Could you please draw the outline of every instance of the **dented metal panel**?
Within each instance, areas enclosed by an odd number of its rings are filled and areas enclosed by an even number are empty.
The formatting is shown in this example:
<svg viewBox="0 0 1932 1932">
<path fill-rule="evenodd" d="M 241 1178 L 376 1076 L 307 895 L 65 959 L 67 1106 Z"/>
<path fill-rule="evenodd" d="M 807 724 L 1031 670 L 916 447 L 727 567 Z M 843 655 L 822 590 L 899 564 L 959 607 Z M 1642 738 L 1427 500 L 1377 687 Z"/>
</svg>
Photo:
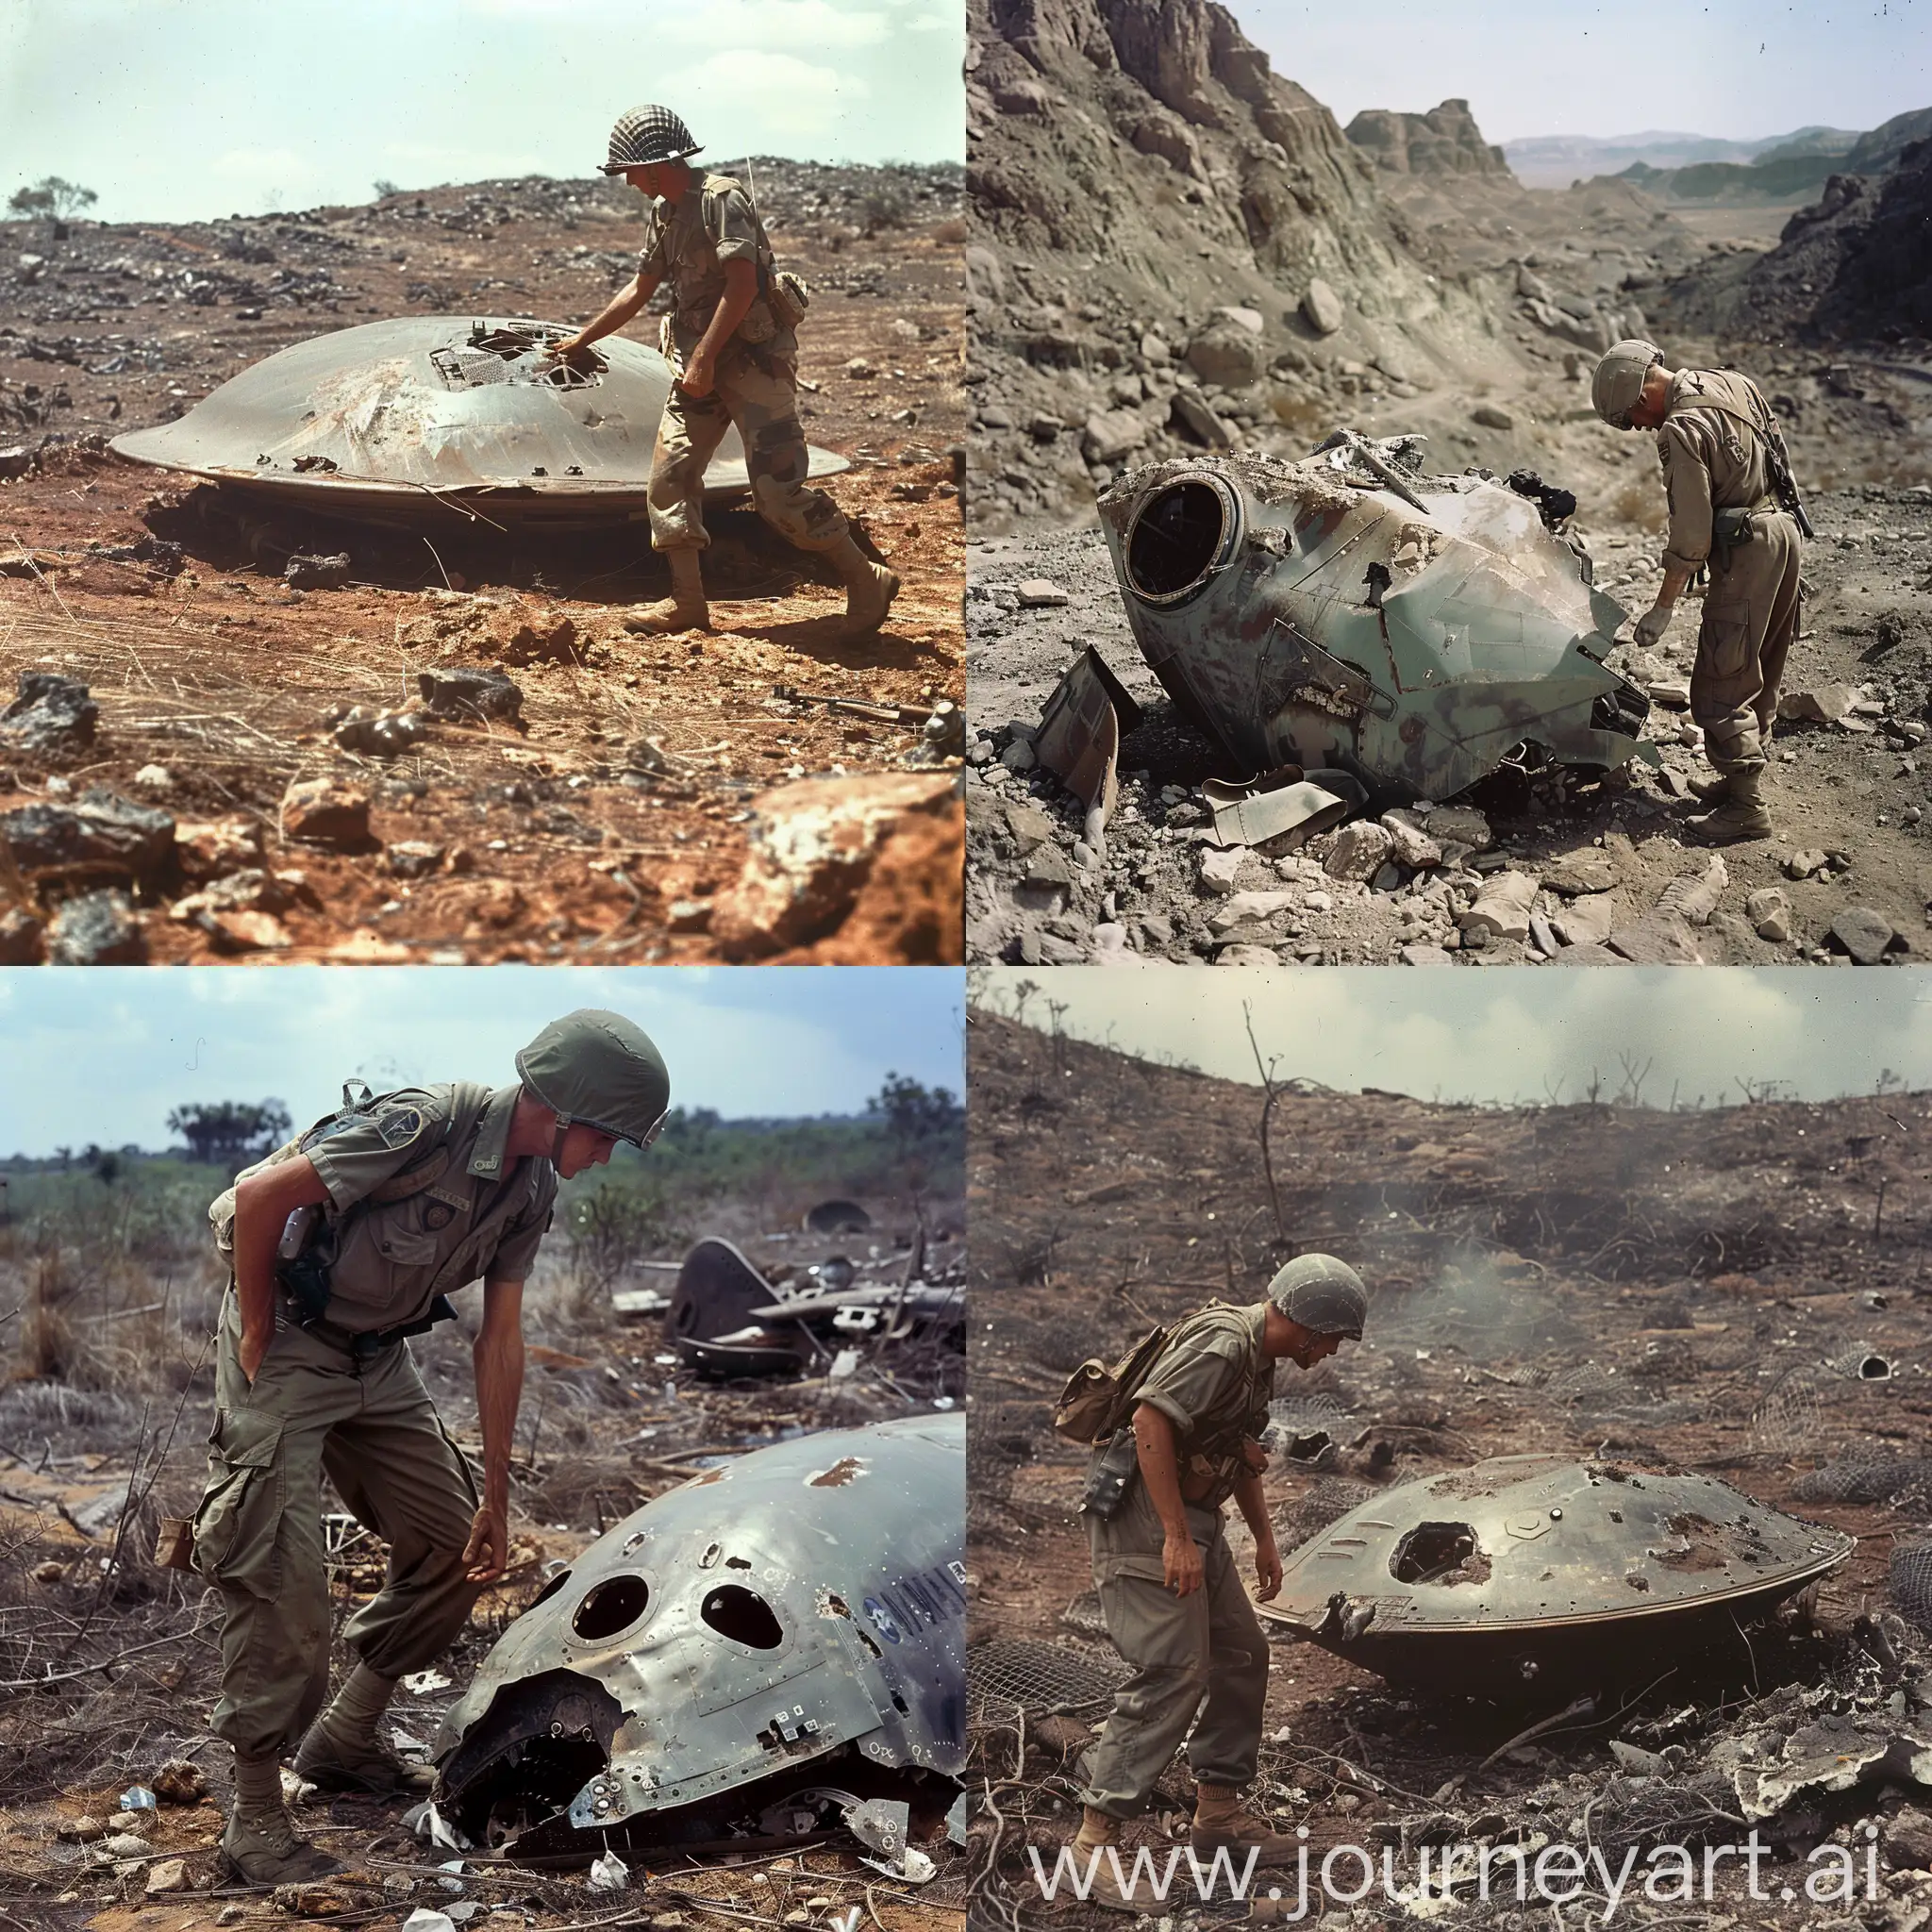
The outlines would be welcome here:
<svg viewBox="0 0 1932 1932">
<path fill-rule="evenodd" d="M 1483 476 L 1410 476 L 1394 489 L 1389 461 L 1354 441 L 1325 455 L 1291 464 L 1256 456 L 1171 461 L 1129 473 L 1100 496 L 1099 508 L 1132 629 L 1144 657 L 1181 708 L 1245 775 L 1290 764 L 1348 770 L 1379 795 L 1447 798 L 1529 744 L 1559 763 L 1607 768 L 1656 751 L 1639 741 L 1648 699 L 1603 663 L 1625 613 L 1589 583 L 1579 557 L 1546 528 L 1535 502 Z"/>
<path fill-rule="evenodd" d="M 1354 1662 L 1400 1681 L 1432 1682 L 1503 1694 L 1593 1681 L 1682 1652 L 1771 1606 L 1846 1560 L 1856 1541 L 1842 1532 L 1801 1522 L 1752 1500 L 1716 1478 L 1663 1466 L 1531 1455 L 1502 1457 L 1400 1486 L 1346 1514 L 1288 1557 L 1281 1595 L 1258 1612 Z"/>
<path fill-rule="evenodd" d="M 643 519 L 657 428 L 670 390 L 670 366 L 654 348 L 613 336 L 566 364 L 545 355 L 547 344 L 572 332 L 563 325 L 523 319 L 427 316 L 371 323 L 290 345 L 242 372 L 175 421 L 115 438 L 112 449 L 133 460 L 175 469 L 314 514 L 410 525 L 471 516 L 563 528 Z M 727 494 L 749 489 L 741 441 L 733 428 L 706 474 L 707 492 Z M 847 459 L 813 447 L 809 474 L 818 478 L 848 469 Z"/>
<path fill-rule="evenodd" d="M 954 1414 L 820 1434 L 753 1452 L 653 1501 L 595 1541 L 496 1644 L 438 1737 L 439 1805 L 474 1841 L 499 1843 L 541 1829 L 546 1844 L 639 1821 L 678 1842 L 750 1829 L 786 1796 L 884 1771 L 949 1779 L 965 1764 L 964 1422 Z"/>
</svg>

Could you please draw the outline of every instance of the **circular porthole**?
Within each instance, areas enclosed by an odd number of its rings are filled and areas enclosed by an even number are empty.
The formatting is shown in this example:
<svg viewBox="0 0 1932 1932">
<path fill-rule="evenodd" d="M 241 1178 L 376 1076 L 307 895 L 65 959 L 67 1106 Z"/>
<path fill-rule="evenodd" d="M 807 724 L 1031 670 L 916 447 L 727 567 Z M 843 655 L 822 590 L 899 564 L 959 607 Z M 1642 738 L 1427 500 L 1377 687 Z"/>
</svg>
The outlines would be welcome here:
<svg viewBox="0 0 1932 1932">
<path fill-rule="evenodd" d="M 1126 541 L 1126 575 L 1135 593 L 1149 604 L 1174 604 L 1193 592 L 1231 555 L 1240 533 L 1241 515 L 1238 498 L 1220 479 L 1195 475 L 1170 482 L 1150 494 L 1137 510 Z"/>
<path fill-rule="evenodd" d="M 649 1587 L 641 1576 L 628 1574 L 604 1579 L 586 1592 L 572 1619 L 572 1629 L 580 1638 L 592 1641 L 611 1637 L 637 1622 L 644 1613 L 649 1602 Z"/>
</svg>

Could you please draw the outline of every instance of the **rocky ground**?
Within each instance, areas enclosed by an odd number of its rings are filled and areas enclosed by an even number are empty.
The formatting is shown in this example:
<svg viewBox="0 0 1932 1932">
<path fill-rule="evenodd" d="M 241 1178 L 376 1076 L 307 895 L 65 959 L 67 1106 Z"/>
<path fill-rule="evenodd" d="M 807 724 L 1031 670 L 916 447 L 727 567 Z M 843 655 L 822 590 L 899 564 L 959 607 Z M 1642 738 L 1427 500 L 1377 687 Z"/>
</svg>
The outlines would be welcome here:
<svg viewBox="0 0 1932 1932">
<path fill-rule="evenodd" d="M 711 561 L 713 633 L 646 641 L 622 629 L 623 610 L 662 588 L 641 544 L 446 545 L 323 525 L 292 532 L 304 552 L 350 555 L 347 581 L 303 589 L 279 550 L 209 508 L 210 494 L 107 455 L 105 438 L 182 411 L 229 375 L 287 343 L 375 316 L 476 309 L 573 321 L 591 315 L 633 270 L 640 202 L 601 182 L 501 181 L 341 208 L 186 226 L 79 224 L 55 242 L 43 224 L 0 224 L 0 675 L 8 696 L 42 673 L 87 688 L 21 691 L 0 731 L 6 960 L 702 960 L 709 958 L 931 961 L 958 957 L 957 768 L 918 728 L 776 696 L 777 687 L 917 711 L 963 699 L 958 454 L 963 427 L 958 170 L 827 168 L 769 159 L 754 164 L 758 196 L 779 253 L 817 291 L 801 346 L 806 433 L 854 461 L 832 492 L 907 583 L 882 633 L 855 645 L 839 638 L 842 592 L 812 578 L 743 510 L 717 518 Z M 422 675 L 454 670 L 507 675 L 520 691 L 429 723 L 426 736 L 402 749 L 336 741 L 343 712 L 421 708 Z"/>
<path fill-rule="evenodd" d="M 1751 1905 L 1731 1879 L 1697 1923 L 1879 1928 L 1922 1924 L 1932 1878 L 1932 1794 L 1913 1777 L 1847 1770 L 1870 1741 L 1926 1724 L 1926 1637 L 1897 1614 L 1891 1554 L 1925 1539 L 1926 1183 L 1915 1148 L 1931 1117 L 1924 1093 L 1677 1112 L 1649 1095 L 1633 1058 L 1614 1103 L 1490 1109 L 1299 1087 L 1276 1102 L 1273 1138 L 1281 1200 L 1273 1211 L 1257 1153 L 1257 1091 L 1015 1024 L 980 1006 L 970 1033 L 974 1340 L 970 1352 L 975 1684 L 1012 1681 L 1018 1660 L 1058 1690 L 1018 1701 L 980 1695 L 977 1749 L 1006 1830 L 996 1872 L 979 1886 L 1045 1924 L 1099 1921 L 1068 1901 L 1041 1909 L 1022 1850 L 1063 1843 L 1074 1822 L 1077 1760 L 1119 1669 L 1099 1627 L 1078 1505 L 1085 1457 L 1051 1435 L 1048 1407 L 1072 1368 L 1214 1296 L 1251 1301 L 1288 1252 L 1328 1248 L 1362 1270 L 1373 1294 L 1368 1336 L 1310 1374 L 1279 1370 L 1271 1504 L 1284 1553 L 1389 1486 L 1505 1453 L 1624 1457 L 1714 1474 L 1766 1505 L 1856 1534 L 1857 1551 L 1789 1616 L 1751 1632 L 1751 1659 L 1606 1698 L 1535 1739 L 1509 1741 L 1551 1709 L 1401 1690 L 1310 1644 L 1274 1642 L 1259 1793 L 1283 1829 L 1308 1828 L 1313 1859 L 1339 1842 L 1391 1847 L 1407 1879 L 1421 1843 L 1556 1840 L 1606 1846 L 1613 1871 L 1626 1845 L 1741 1841 L 1740 1767 L 1802 1759 L 1807 1726 L 1824 1724 L 1842 1788 L 1805 1787 L 1760 1823 L 1768 1893 L 1801 1885 L 1816 1845 L 1878 1843 L 1876 1898 L 1843 1909 Z M 1161 1849 L 1185 1836 L 1185 1772 L 1174 1770 L 1127 1842 Z M 1379 1877 L 1368 1905 L 1324 1925 L 1385 1925 L 1439 1914 L 1383 1903 Z M 1453 1922 L 1521 1925 L 1514 1904 L 1464 1898 Z M 1679 1923 L 1632 1888 L 1614 1923 Z M 1011 1014 L 1014 975 L 993 975 L 981 998 Z M 1592 1888 L 1565 1922 L 1601 1924 L 1601 1888 Z M 1889 1378 L 1856 1373 L 1874 1355 Z"/>
<path fill-rule="evenodd" d="M 47 1931 L 163 1932 L 239 1924 L 349 1924 L 391 1932 L 424 1909 L 473 1927 L 685 1926 L 746 1915 L 826 1931 L 852 1907 L 874 1909 L 889 1932 L 935 1932 L 957 1926 L 964 1861 L 941 1838 L 927 1847 L 941 1870 L 923 1890 L 865 1868 L 854 1844 L 824 1841 L 701 1860 L 625 1853 L 631 1878 L 620 1894 L 591 1888 L 582 1870 L 529 1869 L 489 1852 L 458 1857 L 407 1827 L 403 1805 L 300 1791 L 299 1825 L 351 1867 L 343 1881 L 277 1896 L 215 1885 L 211 1858 L 229 1797 L 228 1753 L 206 1733 L 216 1666 L 212 1599 L 197 1579 L 149 1564 L 158 1517 L 190 1514 L 203 1484 L 212 1396 L 205 1344 L 220 1283 L 175 1281 L 171 1301 L 130 1308 L 113 1329 L 143 1365 L 103 1388 L 72 1357 L 55 1374 L 18 1374 L 0 1396 L 0 1647 L 9 1681 L 0 1725 L 0 1923 Z M 391 1711 L 398 1750 L 425 1747 L 494 1641 L 545 1584 L 609 1524 L 714 1462 L 790 1435 L 954 1407 L 964 1395 L 958 1347 L 884 1345 L 864 1349 L 855 1373 L 712 1383 L 683 1371 L 661 1320 L 614 1315 L 608 1293 L 542 1265 L 527 1306 L 528 1364 L 511 1479 L 511 1568 L 480 1600 L 467 1631 L 432 1672 L 406 1682 Z M 874 1201 L 873 1259 L 854 1241 L 771 1232 L 768 1202 L 719 1202 L 705 1229 L 735 1241 L 776 1287 L 809 1288 L 808 1267 L 842 1248 L 871 1279 L 901 1278 L 916 1220 L 931 1230 L 925 1278 L 957 1281 L 963 1266 L 958 1202 Z M 475 1459 L 480 1453 L 468 1336 L 453 1324 L 409 1344 L 448 1428 Z M 384 1547 L 339 1511 L 331 1522 L 331 1585 L 340 1622 L 380 1584 Z M 121 1795 L 137 1786 L 158 1792 L 158 1808 L 126 1810 Z M 620 1278 L 665 1289 L 675 1275 L 646 1269 Z M 337 1642 L 336 1679 L 353 1661 Z"/>
<path fill-rule="evenodd" d="M 1907 958 L 1927 943 L 1924 743 L 1932 642 L 1919 607 L 1932 532 L 1932 362 L 1909 333 L 1835 343 L 1783 327 L 1754 339 L 1710 333 L 1723 310 L 1690 291 L 1735 287 L 1775 247 L 1788 209 L 1724 210 L 1717 231 L 1615 179 L 1532 192 L 1501 168 L 1458 102 L 1423 115 L 1360 117 L 1361 147 L 1220 17 L 1172 8 L 1157 33 L 1115 0 L 1066 0 L 979 23 L 969 153 L 975 232 L 968 252 L 972 472 L 970 586 L 969 953 L 1046 964 L 1132 958 L 1357 961 Z M 1141 462 L 1236 447 L 1298 458 L 1335 429 L 1426 437 L 1431 469 L 1533 470 L 1579 500 L 1570 526 L 1591 550 L 1599 583 L 1636 617 L 1654 595 L 1665 507 L 1650 438 L 1609 430 L 1589 407 L 1589 372 L 1612 340 L 1649 330 L 1677 366 L 1743 366 L 1775 400 L 1820 533 L 1773 786 L 1778 840 L 1728 851 L 1719 871 L 1684 847 L 1685 778 L 1705 769 L 1685 713 L 1697 605 L 1687 603 L 1660 650 L 1615 659 L 1650 691 L 1666 769 L 1576 791 L 1496 780 L 1454 804 L 1481 813 L 1473 874 L 1381 864 L 1375 835 L 1353 835 L 1337 868 L 1331 847 L 1199 870 L 1208 850 L 1200 781 L 1225 777 L 1139 665 L 1092 517 L 1092 491 Z M 1030 767 L 1026 738 L 1068 658 L 1093 642 L 1146 707 L 1146 724 L 1122 747 L 1123 804 L 1104 857 L 1079 847 L 1074 803 Z M 1484 868 L 1512 874 L 1506 923 L 1474 908 Z M 1023 609 L 1017 586 L 1038 577 L 1069 596 Z"/>
</svg>

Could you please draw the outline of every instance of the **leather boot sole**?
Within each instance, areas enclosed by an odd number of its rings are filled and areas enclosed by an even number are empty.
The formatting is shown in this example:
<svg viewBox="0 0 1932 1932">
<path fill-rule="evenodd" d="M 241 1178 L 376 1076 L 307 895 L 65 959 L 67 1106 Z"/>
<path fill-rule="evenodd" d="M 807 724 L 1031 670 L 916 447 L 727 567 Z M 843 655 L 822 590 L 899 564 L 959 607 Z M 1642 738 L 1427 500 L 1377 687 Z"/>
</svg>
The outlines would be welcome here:
<svg viewBox="0 0 1932 1932">
<path fill-rule="evenodd" d="M 874 585 L 864 596 L 856 586 L 848 592 L 848 605 L 843 634 L 848 638 L 863 637 L 876 631 L 884 622 L 902 585 L 899 575 L 888 569 L 873 566 Z"/>
</svg>

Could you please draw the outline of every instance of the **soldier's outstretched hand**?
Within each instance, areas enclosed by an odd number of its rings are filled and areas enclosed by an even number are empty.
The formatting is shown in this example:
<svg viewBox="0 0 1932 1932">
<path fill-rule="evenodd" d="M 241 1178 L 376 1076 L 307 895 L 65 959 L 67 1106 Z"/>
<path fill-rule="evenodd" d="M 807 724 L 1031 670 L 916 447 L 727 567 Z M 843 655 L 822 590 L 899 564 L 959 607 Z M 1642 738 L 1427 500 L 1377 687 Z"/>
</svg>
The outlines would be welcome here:
<svg viewBox="0 0 1932 1932">
<path fill-rule="evenodd" d="M 1166 1585 L 1179 1597 L 1184 1597 L 1203 1588 L 1205 1580 L 1205 1564 L 1200 1549 L 1191 1535 L 1169 1535 L 1163 1539 L 1163 1563 Z"/>
<path fill-rule="evenodd" d="M 1273 1542 L 1263 1546 L 1257 1545 L 1256 1550 L 1257 1601 L 1270 1602 L 1279 1593 L 1283 1581 L 1283 1567 L 1278 1549 Z"/>
<path fill-rule="evenodd" d="M 503 1575 L 508 1561 L 508 1544 L 507 1514 L 486 1507 L 476 1510 L 469 1539 L 463 1553 L 466 1579 L 472 1582 L 488 1583 Z"/>
<path fill-rule="evenodd" d="M 1643 613 L 1637 621 L 1633 632 L 1634 642 L 1641 648 L 1651 648 L 1658 642 L 1669 627 L 1673 612 L 1672 606 L 1658 604 Z"/>
</svg>

